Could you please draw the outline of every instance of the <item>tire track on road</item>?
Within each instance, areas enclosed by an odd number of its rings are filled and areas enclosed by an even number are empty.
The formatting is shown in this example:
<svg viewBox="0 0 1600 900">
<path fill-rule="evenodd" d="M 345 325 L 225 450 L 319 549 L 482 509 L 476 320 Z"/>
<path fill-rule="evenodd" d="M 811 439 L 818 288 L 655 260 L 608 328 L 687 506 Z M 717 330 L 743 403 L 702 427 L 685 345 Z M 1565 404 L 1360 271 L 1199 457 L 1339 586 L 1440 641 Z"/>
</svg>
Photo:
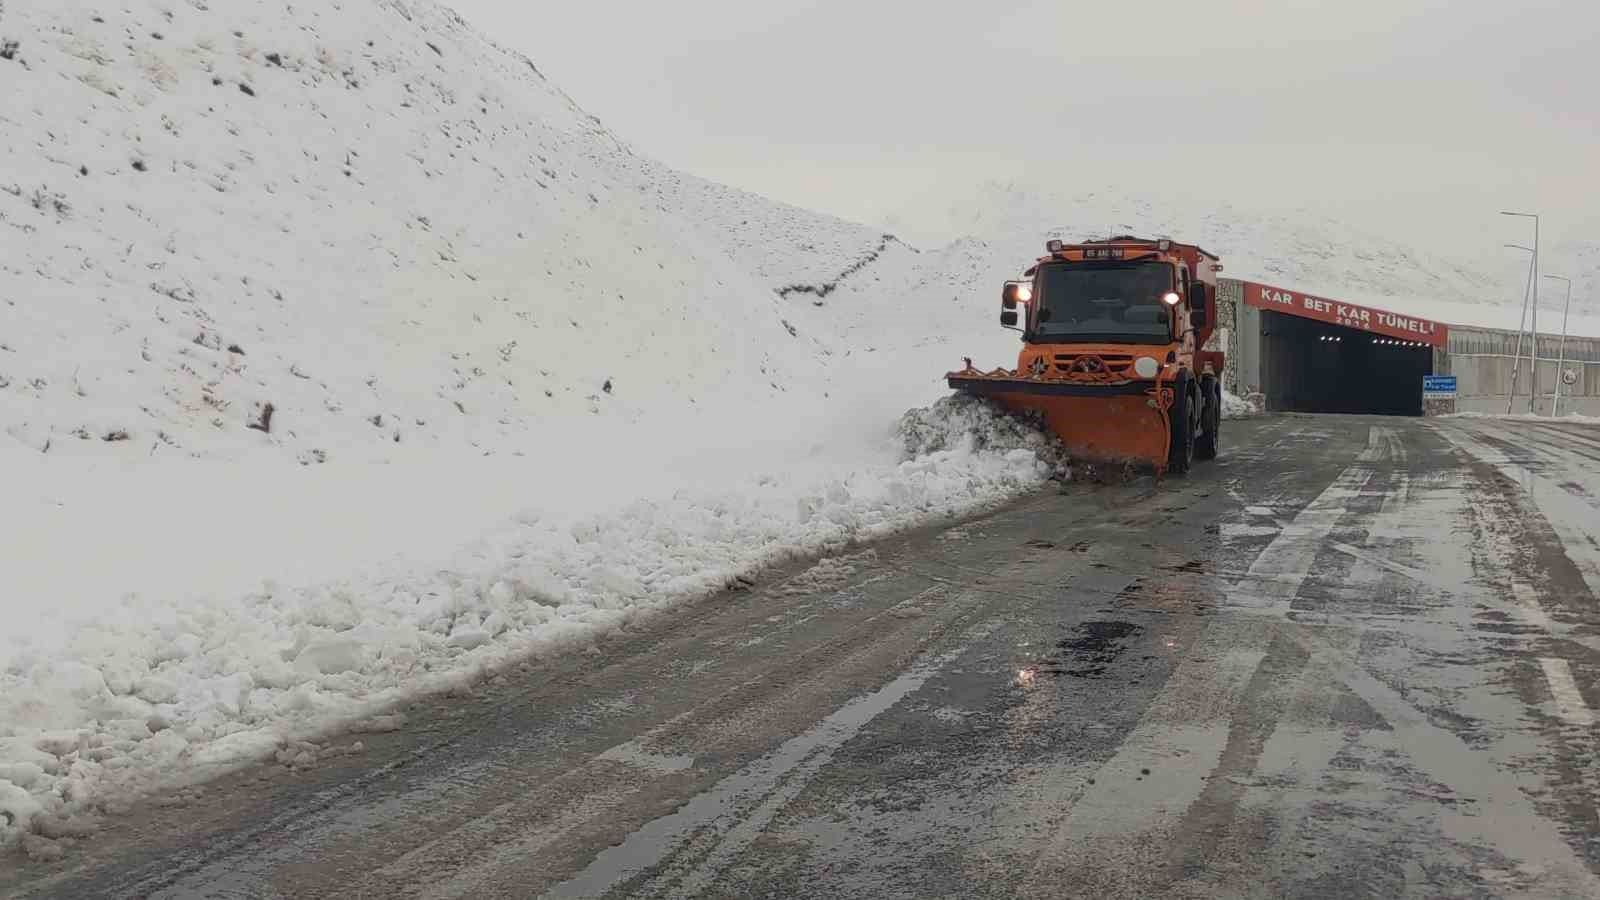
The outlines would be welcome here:
<svg viewBox="0 0 1600 900">
<path fill-rule="evenodd" d="M 1592 598 L 1600 598 L 1600 509 L 1583 494 L 1574 492 L 1560 482 L 1530 467 L 1531 460 L 1513 458 L 1512 454 L 1519 451 L 1533 453 L 1499 436 L 1489 436 L 1470 426 L 1452 424 L 1436 425 L 1435 429 L 1468 455 L 1498 470 L 1530 495 L 1536 507 L 1554 529 L 1567 555 L 1582 576 Z M 1594 479 L 1596 473 L 1567 455 L 1547 450 L 1543 461 L 1558 467 L 1566 480 Z"/>
<path fill-rule="evenodd" d="M 1365 445 L 1328 485 L 1295 514 L 1249 566 L 1243 582 L 1215 583 L 1225 599 L 1218 615 L 1111 758 L 1097 769 L 1087 788 L 1075 798 L 1052 843 L 1039 854 L 1023 885 L 1029 896 L 1055 896 L 1064 882 L 1116 896 L 1146 896 L 1184 875 L 1193 860 L 1214 856 L 1216 835 L 1237 815 L 1238 785 L 1226 780 L 1253 770 L 1267 738 L 1277 726 L 1277 704 L 1265 704 L 1263 696 L 1278 689 L 1270 676 L 1277 672 L 1291 679 L 1305 656 L 1280 637 L 1292 624 L 1285 619 L 1334 529 L 1350 515 L 1346 505 L 1373 479 L 1375 465 L 1406 453 L 1390 428 L 1372 425 Z M 1280 660 L 1262 677 L 1262 664 L 1276 644 Z M 1306 438 L 1301 430 L 1289 438 Z"/>
</svg>

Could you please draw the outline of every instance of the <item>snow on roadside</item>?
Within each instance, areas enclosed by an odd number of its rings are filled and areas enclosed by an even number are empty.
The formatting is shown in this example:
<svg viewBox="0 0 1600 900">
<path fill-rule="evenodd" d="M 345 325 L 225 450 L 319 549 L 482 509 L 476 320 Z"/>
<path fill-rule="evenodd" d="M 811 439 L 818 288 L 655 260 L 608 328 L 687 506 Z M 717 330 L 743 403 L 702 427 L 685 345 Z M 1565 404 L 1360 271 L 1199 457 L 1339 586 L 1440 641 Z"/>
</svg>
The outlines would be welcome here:
<svg viewBox="0 0 1600 900">
<path fill-rule="evenodd" d="M 1054 473 L 1050 442 L 1013 420 L 962 401 L 943 401 L 902 419 L 898 436 L 909 450 L 822 477 L 767 476 L 635 502 L 600 515 L 528 515 L 467 547 L 445 566 L 425 571 L 385 571 L 374 577 L 197 602 L 129 601 L 134 607 L 77 621 L 62 647 L 15 652 L 0 678 L 0 845 L 29 835 L 92 828 L 96 817 L 148 791 L 182 785 L 276 755 L 308 762 L 316 752 L 302 741 L 376 715 L 405 697 L 455 687 L 508 662 L 580 644 L 645 612 L 700 597 L 771 566 L 997 504 L 1036 488 Z M 50 853 L 50 846 L 31 836 L 29 853 Z"/>
<path fill-rule="evenodd" d="M 1251 394 L 1249 398 L 1241 397 L 1224 389 L 1222 399 L 1222 418 L 1227 419 L 1236 419 L 1260 415 L 1262 411 L 1261 394 Z"/>
<path fill-rule="evenodd" d="M 1600 417 L 1574 413 L 1568 413 L 1557 416 L 1539 415 L 1524 413 L 1503 414 L 1468 411 L 1440 415 L 1439 418 L 1497 419 L 1502 420 L 1550 423 L 1600 424 Z"/>
</svg>

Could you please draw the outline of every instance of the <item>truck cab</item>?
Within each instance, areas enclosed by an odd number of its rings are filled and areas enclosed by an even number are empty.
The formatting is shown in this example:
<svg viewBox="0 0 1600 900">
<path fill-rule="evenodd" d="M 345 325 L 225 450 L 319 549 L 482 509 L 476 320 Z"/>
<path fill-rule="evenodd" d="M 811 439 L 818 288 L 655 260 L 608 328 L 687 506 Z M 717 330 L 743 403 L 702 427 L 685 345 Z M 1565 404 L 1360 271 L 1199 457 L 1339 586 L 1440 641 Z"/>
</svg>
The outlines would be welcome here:
<svg viewBox="0 0 1600 900">
<path fill-rule="evenodd" d="M 1213 331 L 1219 258 L 1199 247 L 1162 238 L 1153 240 L 1123 236 L 1071 244 L 1053 239 L 1022 279 L 1005 282 L 1002 295 L 1001 325 L 1021 332 L 1023 343 L 1013 377 L 1028 380 L 1021 393 L 1106 399 L 1136 396 L 1159 409 L 1170 430 L 1168 459 L 1157 467 L 1184 473 L 1192 460 L 1215 457 L 1220 424 L 1222 353 L 1203 349 Z M 1116 430 L 1127 416 L 1120 404 L 1062 401 L 1049 410 L 1059 433 L 1084 436 L 1085 445 L 1111 448 L 1119 443 L 1102 432 Z M 963 385 L 992 394 L 1017 391 L 969 382 Z M 1151 455 L 1147 444 L 1131 455 Z"/>
</svg>

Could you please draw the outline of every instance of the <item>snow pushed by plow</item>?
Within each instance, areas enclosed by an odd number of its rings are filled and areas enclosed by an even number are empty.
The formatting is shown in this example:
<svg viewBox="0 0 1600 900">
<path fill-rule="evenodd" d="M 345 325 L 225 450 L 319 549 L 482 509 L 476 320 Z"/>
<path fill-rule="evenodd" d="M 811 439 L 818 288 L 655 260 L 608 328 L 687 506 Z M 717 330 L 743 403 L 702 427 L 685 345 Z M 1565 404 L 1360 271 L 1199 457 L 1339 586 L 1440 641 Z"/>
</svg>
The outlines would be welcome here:
<svg viewBox="0 0 1600 900">
<path fill-rule="evenodd" d="M 941 399 L 928 407 L 910 410 L 901 417 L 897 427 L 909 457 L 961 448 L 1010 454 L 1016 452 L 1028 454 L 1059 471 L 1066 471 L 1069 461 L 1066 448 L 1046 431 L 1038 421 L 1009 412 L 986 400 L 965 394 L 956 393 Z"/>
</svg>

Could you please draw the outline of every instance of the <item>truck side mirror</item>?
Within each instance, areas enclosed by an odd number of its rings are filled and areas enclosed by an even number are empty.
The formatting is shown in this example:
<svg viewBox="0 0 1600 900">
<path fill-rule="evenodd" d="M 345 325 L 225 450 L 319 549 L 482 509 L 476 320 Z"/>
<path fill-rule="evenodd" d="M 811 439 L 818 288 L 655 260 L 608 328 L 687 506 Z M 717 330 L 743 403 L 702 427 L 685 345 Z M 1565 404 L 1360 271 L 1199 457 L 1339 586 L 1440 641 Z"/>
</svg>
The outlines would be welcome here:
<svg viewBox="0 0 1600 900">
<path fill-rule="evenodd" d="M 1205 283 L 1198 281 L 1192 281 L 1189 287 L 1189 295 L 1188 299 L 1191 310 L 1204 310 L 1208 308 L 1208 301 Z"/>
<path fill-rule="evenodd" d="M 1018 318 L 1018 313 L 1014 310 L 1004 310 L 1000 316 L 1000 321 L 1003 327 L 1013 328 L 1017 326 Z"/>
<path fill-rule="evenodd" d="M 1025 282 L 1009 281 L 1004 284 L 1002 295 L 1002 308 L 1008 310 L 1015 310 L 1019 302 L 1025 303 L 1031 299 L 1031 286 Z"/>
</svg>

